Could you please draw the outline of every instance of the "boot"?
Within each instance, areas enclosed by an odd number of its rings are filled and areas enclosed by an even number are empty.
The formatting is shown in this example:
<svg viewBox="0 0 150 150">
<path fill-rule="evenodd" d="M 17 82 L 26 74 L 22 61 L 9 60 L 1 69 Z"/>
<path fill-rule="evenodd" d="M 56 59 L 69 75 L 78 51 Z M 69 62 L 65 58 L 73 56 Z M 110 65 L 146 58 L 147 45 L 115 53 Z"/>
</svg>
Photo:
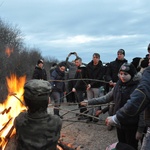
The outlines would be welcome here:
<svg viewBox="0 0 150 150">
<path fill-rule="evenodd" d="M 87 108 L 83 106 L 80 106 L 79 104 L 80 112 L 81 113 L 85 113 L 86 115 Z M 84 120 L 88 118 L 84 115 L 80 114 L 78 118 L 78 120 Z"/>
<path fill-rule="evenodd" d="M 54 111 L 54 115 L 56 115 L 60 117 L 62 120 L 63 118 L 63 117 L 59 115 L 59 109 L 54 108 L 53 111 Z"/>
<path fill-rule="evenodd" d="M 59 109 L 54 108 L 53 110 L 54 114 L 54 115 L 58 115 L 59 117 Z"/>
</svg>

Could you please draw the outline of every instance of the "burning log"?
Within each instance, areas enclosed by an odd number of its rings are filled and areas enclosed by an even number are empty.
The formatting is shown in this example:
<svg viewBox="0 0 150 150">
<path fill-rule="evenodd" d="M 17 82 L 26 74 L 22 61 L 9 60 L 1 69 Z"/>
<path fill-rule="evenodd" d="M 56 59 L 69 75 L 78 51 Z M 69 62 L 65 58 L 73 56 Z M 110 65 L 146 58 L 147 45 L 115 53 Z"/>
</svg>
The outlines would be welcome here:
<svg viewBox="0 0 150 150">
<path fill-rule="evenodd" d="M 13 132 L 14 128 L 14 126 L 12 126 L 5 138 L 6 139 L 8 139 L 8 141 L 11 136 Z"/>
<path fill-rule="evenodd" d="M 15 96 L 18 94 L 14 93 L 12 93 L 12 92 L 8 94 L 11 96 L 13 96 L 18 100 L 25 106 L 24 102 L 22 102 L 22 101 L 19 97 Z"/>
<path fill-rule="evenodd" d="M 7 111 L 6 107 L 0 114 L 5 115 L 3 114 Z"/>
<path fill-rule="evenodd" d="M 8 143 L 11 138 L 12 132 L 13 134 L 14 127 L 13 125 L 7 134 L 5 138 L 0 138 L 0 150 L 4 149 L 2 148 L 6 146 L 7 146 Z"/>
<path fill-rule="evenodd" d="M 59 140 L 58 145 L 58 150 L 81 150 L 79 148 L 81 147 L 75 148 L 70 144 L 68 144 Z M 17 144 L 15 136 L 14 136 L 10 138 L 8 143 L 7 144 L 5 148 L 5 150 L 16 149 L 16 144 Z"/>
<path fill-rule="evenodd" d="M 12 119 L 11 117 L 8 121 L 8 123 L 7 121 L 1 130 L 0 128 L 0 132 L 2 132 L 6 127 Z"/>
<path fill-rule="evenodd" d="M 75 150 L 75 147 L 74 149 L 72 145 L 71 147 L 71 145 L 61 141 L 59 141 L 58 144 L 63 150 Z"/>
<path fill-rule="evenodd" d="M 7 108 L 9 109 L 5 108 L 1 113 L 0 111 L 0 114 L 4 115 L 6 113 L 7 114 L 11 109 L 11 107 Z"/>
<path fill-rule="evenodd" d="M 6 111 L 6 115 L 9 111 L 10 113 L 11 108 L 10 106 Z"/>
</svg>

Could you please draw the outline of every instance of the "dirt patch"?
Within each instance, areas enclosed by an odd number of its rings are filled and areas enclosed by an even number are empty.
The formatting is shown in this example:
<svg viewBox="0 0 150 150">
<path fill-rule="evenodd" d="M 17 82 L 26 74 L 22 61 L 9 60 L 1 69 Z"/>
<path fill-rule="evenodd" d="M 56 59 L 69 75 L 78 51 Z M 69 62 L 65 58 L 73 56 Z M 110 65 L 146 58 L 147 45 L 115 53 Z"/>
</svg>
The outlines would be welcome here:
<svg viewBox="0 0 150 150">
<path fill-rule="evenodd" d="M 77 110 L 78 106 L 76 105 L 67 106 L 62 104 L 60 114 L 65 114 L 63 117 L 63 126 L 61 132 L 61 138 L 62 138 L 64 142 L 71 143 L 71 144 L 76 146 L 77 147 L 81 146 L 80 147 L 81 150 L 105 150 L 107 146 L 115 142 L 117 142 L 117 138 L 115 128 L 113 130 L 109 131 L 108 132 L 107 127 L 105 124 L 105 118 L 109 115 L 107 114 L 102 114 L 100 117 L 100 121 L 96 123 L 92 122 L 90 123 L 86 123 L 86 120 L 82 120 L 82 121 L 77 119 L 75 112 L 79 112 L 79 110 Z M 72 112 L 69 110 L 76 110 Z M 67 112 L 68 109 L 68 114 Z"/>
</svg>

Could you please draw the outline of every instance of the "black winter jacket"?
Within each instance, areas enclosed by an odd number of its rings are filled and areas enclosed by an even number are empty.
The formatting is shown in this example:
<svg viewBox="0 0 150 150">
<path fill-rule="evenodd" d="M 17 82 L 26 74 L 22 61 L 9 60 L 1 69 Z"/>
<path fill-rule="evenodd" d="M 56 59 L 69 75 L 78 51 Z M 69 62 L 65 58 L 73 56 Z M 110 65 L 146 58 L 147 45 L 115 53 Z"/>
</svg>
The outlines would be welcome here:
<svg viewBox="0 0 150 150">
<path fill-rule="evenodd" d="M 102 104 L 110 102 L 114 102 L 113 114 L 115 114 L 120 108 L 124 106 L 124 105 L 127 101 L 129 99 L 130 95 L 137 86 L 139 82 L 139 78 L 136 78 L 136 80 L 130 80 L 130 81 L 126 83 L 122 83 L 119 79 L 118 81 L 114 88 L 110 92 L 103 96 L 98 98 L 94 98 L 94 99 L 88 101 L 88 104 Z M 139 116 L 136 117 L 133 118 L 135 119 L 131 119 L 127 121 L 127 119 L 124 123 L 123 121 L 123 124 L 130 125 L 132 124 L 134 127 L 134 125 L 138 125 L 139 117 Z"/>
<path fill-rule="evenodd" d="M 78 91 L 85 91 L 86 89 L 86 81 L 82 79 L 85 79 L 86 77 L 86 67 L 83 65 L 82 65 L 78 67 L 76 71 L 75 78 L 76 79 L 78 79 L 74 81 L 74 86 L 73 87 Z"/>
<path fill-rule="evenodd" d="M 47 74 L 45 69 L 43 68 L 38 67 L 40 66 L 36 66 L 34 71 L 33 74 L 32 79 L 36 79 L 47 80 Z"/>
<path fill-rule="evenodd" d="M 113 111 L 113 114 L 116 114 L 117 111 L 126 104 L 128 99 L 129 99 L 131 94 L 137 86 L 139 82 L 139 80 L 133 81 L 135 80 L 130 80 L 130 81 L 126 83 L 122 83 L 119 79 L 118 81 L 114 88 L 113 93 L 113 102 L 115 103 Z M 127 126 L 129 124 L 138 124 L 139 118 L 139 116 L 135 117 L 133 117 L 135 118 L 127 121 L 125 122 L 123 123 L 126 124 L 126 122 L 127 122 Z"/>
<path fill-rule="evenodd" d="M 89 80 L 87 83 L 91 85 L 91 88 L 98 88 L 103 85 L 103 82 L 98 81 L 94 81 L 95 80 L 94 79 L 98 80 L 104 80 L 104 68 L 101 61 L 98 61 L 100 62 L 96 65 L 93 65 L 93 59 L 86 67 L 86 74 L 88 79 L 92 79 L 94 80 L 92 81 L 93 80 Z"/>
<path fill-rule="evenodd" d="M 51 82 L 50 80 L 50 82 L 52 86 L 52 91 L 59 92 L 64 92 L 65 90 L 65 83 L 60 81 L 55 81 L 58 80 L 64 80 L 65 76 L 65 73 L 60 71 L 61 70 L 57 67 L 52 73 L 50 77 Z"/>
<path fill-rule="evenodd" d="M 110 82 L 109 81 L 117 82 L 118 80 L 118 74 L 119 70 L 123 63 L 127 62 L 127 60 L 126 59 L 122 60 L 118 60 L 118 58 L 116 58 L 116 60 L 109 63 L 107 69 L 106 76 L 105 77 L 106 81 Z"/>
</svg>

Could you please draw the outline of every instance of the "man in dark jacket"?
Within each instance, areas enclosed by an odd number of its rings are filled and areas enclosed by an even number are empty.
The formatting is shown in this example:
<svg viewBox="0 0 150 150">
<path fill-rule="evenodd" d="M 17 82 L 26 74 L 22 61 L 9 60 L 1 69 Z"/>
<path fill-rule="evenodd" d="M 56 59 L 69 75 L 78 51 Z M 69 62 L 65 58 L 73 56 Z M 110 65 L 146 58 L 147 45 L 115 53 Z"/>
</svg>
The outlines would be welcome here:
<svg viewBox="0 0 150 150">
<path fill-rule="evenodd" d="M 33 79 L 47 80 L 47 75 L 46 71 L 43 66 L 43 62 L 44 63 L 42 59 L 40 59 L 39 61 L 38 59 L 37 65 L 35 67 L 32 78 Z"/>
<path fill-rule="evenodd" d="M 128 62 L 125 58 L 125 50 L 123 49 L 119 49 L 117 52 L 117 56 L 116 60 L 113 61 L 108 64 L 106 72 L 105 79 L 108 83 L 109 81 L 109 90 L 115 86 L 117 81 L 118 81 L 118 73 L 120 68 L 124 63 Z M 114 107 L 110 106 L 109 113 L 110 117 L 112 114 L 113 108 Z M 113 128 L 110 126 L 108 126 L 108 130 L 110 130 Z"/>
<path fill-rule="evenodd" d="M 110 85 L 111 86 L 113 87 L 116 83 L 118 80 L 118 74 L 119 70 L 123 63 L 127 62 L 128 61 L 124 58 L 125 56 L 125 51 L 123 49 L 119 49 L 117 53 L 117 56 L 116 60 L 113 61 L 109 63 L 106 74 L 105 78 L 107 82 L 108 81 Z"/>
<path fill-rule="evenodd" d="M 50 82 L 52 86 L 52 91 L 51 96 L 54 101 L 54 106 L 55 106 L 54 110 L 54 114 L 57 115 L 62 118 L 62 116 L 60 116 L 59 112 L 59 108 L 61 104 L 62 101 L 63 103 L 63 100 L 65 92 L 65 83 L 60 81 L 63 80 L 64 80 L 65 76 L 65 72 L 66 66 L 65 62 L 62 62 L 58 64 L 57 68 L 55 68 L 50 77 Z"/>
<path fill-rule="evenodd" d="M 86 90 L 86 83 L 84 79 L 85 77 L 86 79 L 86 68 L 82 63 L 82 59 L 78 57 L 78 58 L 75 59 L 75 63 L 77 67 L 77 72 L 76 70 L 75 78 L 76 80 L 74 81 L 74 85 L 72 89 L 72 92 L 74 92 L 76 96 L 77 102 L 79 103 L 84 100 L 84 95 L 83 95 Z M 82 113 L 86 112 L 87 108 L 86 110 L 86 107 L 81 107 L 80 103 L 79 105 L 80 113 Z M 80 115 L 78 119 L 81 120 L 79 119 L 84 119 L 86 118 L 82 115 Z"/>
<path fill-rule="evenodd" d="M 66 75 L 66 79 L 70 81 L 64 83 L 66 83 L 66 88 L 67 92 L 66 90 L 67 94 L 66 92 L 67 97 L 66 95 L 67 102 L 71 102 L 75 103 L 76 101 L 75 93 L 73 92 L 71 92 L 73 87 L 74 81 L 71 79 L 74 79 L 76 73 L 77 67 L 78 66 L 76 66 L 74 61 L 70 62 L 69 60 L 70 56 L 74 55 L 77 59 L 78 57 L 78 56 L 76 52 L 73 52 L 69 53 L 69 54 L 66 59 L 66 71 L 67 69 Z"/>
<path fill-rule="evenodd" d="M 100 87 L 103 86 L 103 82 L 99 82 L 103 80 L 104 80 L 104 68 L 101 60 L 100 59 L 100 54 L 96 53 L 94 53 L 93 56 L 93 58 L 91 62 L 87 64 L 86 69 L 86 75 L 88 79 L 91 79 L 86 83 L 88 84 L 87 87 L 87 97 L 88 101 L 90 99 L 99 97 L 100 93 Z M 94 115 L 96 116 L 95 112 L 99 109 L 101 108 L 97 107 L 94 109 L 92 109 L 89 113 L 89 114 Z M 92 118 L 90 116 L 87 121 L 87 122 L 92 121 Z M 97 121 L 95 120 L 93 120 L 93 121 Z"/>
<path fill-rule="evenodd" d="M 126 122 L 136 116 L 141 112 L 144 110 L 145 112 L 145 121 L 147 125 L 148 129 L 147 130 L 146 136 L 145 136 L 143 141 L 141 150 L 149 150 L 150 146 L 150 65 L 144 72 L 140 83 L 136 89 L 133 92 L 130 97 L 130 98 L 124 106 L 115 113 L 117 114 L 111 117 L 108 117 L 106 120 L 106 124 L 109 125 L 114 125 Z M 148 45 L 148 51 L 150 54 L 150 48 Z M 150 63 L 150 60 L 149 61 Z"/>
<path fill-rule="evenodd" d="M 51 89 L 50 83 L 47 81 L 34 79 L 29 81 L 24 85 L 24 97 L 25 103 L 28 108 L 27 112 L 22 112 L 15 118 L 14 125 L 16 129 L 16 132 L 17 146 L 16 150 L 57 150 L 57 144 L 60 137 L 60 133 L 62 125 L 62 121 L 61 120 L 58 116 L 54 116 L 50 114 L 47 113 L 47 108 L 49 101 L 49 93 Z"/>
</svg>

